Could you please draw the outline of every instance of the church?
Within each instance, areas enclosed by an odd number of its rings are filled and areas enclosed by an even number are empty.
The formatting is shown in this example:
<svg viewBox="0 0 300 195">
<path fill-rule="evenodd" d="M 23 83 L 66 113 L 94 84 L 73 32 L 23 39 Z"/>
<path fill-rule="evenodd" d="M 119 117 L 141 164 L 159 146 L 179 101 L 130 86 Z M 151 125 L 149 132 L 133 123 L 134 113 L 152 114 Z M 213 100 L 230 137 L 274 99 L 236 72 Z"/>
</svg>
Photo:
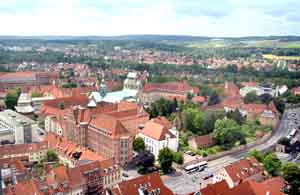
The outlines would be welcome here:
<svg viewBox="0 0 300 195">
<path fill-rule="evenodd" d="M 128 73 L 127 78 L 124 80 L 123 89 L 119 91 L 109 92 L 108 93 L 107 87 L 105 83 L 103 78 L 98 91 L 99 92 L 92 92 L 89 96 L 89 102 L 88 107 L 96 107 L 98 103 L 102 102 L 117 103 L 126 100 L 126 101 L 135 102 L 137 101 L 138 94 L 139 92 L 142 88 L 142 84 L 140 80 L 138 78 L 138 74 L 135 72 L 132 72 Z"/>
</svg>

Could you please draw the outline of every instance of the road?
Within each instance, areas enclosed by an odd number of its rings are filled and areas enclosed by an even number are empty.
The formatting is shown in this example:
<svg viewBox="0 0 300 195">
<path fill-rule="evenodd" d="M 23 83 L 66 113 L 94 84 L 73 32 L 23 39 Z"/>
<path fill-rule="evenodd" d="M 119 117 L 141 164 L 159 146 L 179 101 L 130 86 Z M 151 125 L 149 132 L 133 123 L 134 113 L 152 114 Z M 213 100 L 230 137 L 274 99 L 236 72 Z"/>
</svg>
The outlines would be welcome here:
<svg viewBox="0 0 300 195">
<path fill-rule="evenodd" d="M 255 149 L 261 151 L 267 150 L 276 144 L 279 139 L 288 135 L 292 128 L 297 127 L 293 120 L 291 120 L 291 114 L 295 112 L 300 113 L 300 108 L 292 109 L 285 111 L 283 115 L 279 125 L 274 131 L 271 137 L 267 141 L 263 143 L 244 150 L 231 155 L 230 155 L 208 162 L 208 168 L 204 171 L 199 173 L 199 172 L 189 175 L 183 171 L 178 175 L 163 177 L 163 180 L 166 186 L 168 186 L 174 193 L 183 194 L 194 192 L 199 189 L 204 187 L 212 181 L 207 180 L 203 180 L 200 178 L 209 173 L 216 173 L 220 169 L 228 165 L 245 157 L 248 152 Z M 201 187 L 200 185 L 201 182 Z"/>
</svg>

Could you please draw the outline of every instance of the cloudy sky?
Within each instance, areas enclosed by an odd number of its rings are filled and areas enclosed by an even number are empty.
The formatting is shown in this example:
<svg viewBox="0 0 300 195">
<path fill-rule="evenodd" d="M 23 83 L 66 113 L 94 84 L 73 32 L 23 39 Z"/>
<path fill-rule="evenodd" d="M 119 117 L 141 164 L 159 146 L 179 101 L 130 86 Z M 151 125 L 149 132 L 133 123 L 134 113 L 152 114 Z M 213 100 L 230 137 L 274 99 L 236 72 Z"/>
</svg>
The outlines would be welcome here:
<svg viewBox="0 0 300 195">
<path fill-rule="evenodd" d="M 0 0 L 0 35 L 114 35 L 137 34 L 167 34 L 205 36 L 244 36 L 267 35 L 300 35 L 300 0 Z"/>
</svg>

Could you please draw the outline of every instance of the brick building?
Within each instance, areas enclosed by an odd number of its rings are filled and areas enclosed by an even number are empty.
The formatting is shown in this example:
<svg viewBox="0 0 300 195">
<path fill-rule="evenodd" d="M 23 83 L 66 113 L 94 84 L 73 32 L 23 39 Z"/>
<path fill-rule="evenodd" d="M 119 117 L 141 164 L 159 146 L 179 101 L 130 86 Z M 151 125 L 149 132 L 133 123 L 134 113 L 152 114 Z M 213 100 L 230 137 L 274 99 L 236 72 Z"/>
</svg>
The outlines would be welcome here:
<svg viewBox="0 0 300 195">
<path fill-rule="evenodd" d="M 190 86 L 187 82 L 168 82 L 166 83 L 146 83 L 144 86 L 142 91 L 140 95 L 140 101 L 144 103 L 145 104 L 149 104 L 161 98 L 168 98 L 176 96 L 177 99 L 182 99 L 186 98 L 189 93 L 195 95 L 199 94 L 199 88 Z"/>
<path fill-rule="evenodd" d="M 45 103 L 41 111 L 45 117 L 45 127 L 46 131 L 55 133 L 66 138 L 71 141 L 84 147 L 87 147 L 106 159 L 114 157 L 117 163 L 123 165 L 132 159 L 132 147 L 133 137 L 137 134 L 139 126 L 149 120 L 148 114 L 139 106 L 135 103 L 126 102 L 112 103 L 103 102 L 97 105 L 97 107 L 91 108 L 86 107 L 77 100 L 78 104 L 76 106 L 76 100 L 72 101 L 68 99 L 68 102 L 72 102 L 74 104 L 68 103 L 64 103 L 65 107 L 61 110 L 59 102 L 62 100 L 57 99 L 50 102 Z"/>
<path fill-rule="evenodd" d="M 32 86 L 45 85 L 51 84 L 53 81 L 57 80 L 59 76 L 58 73 L 54 72 L 9 72 L 11 73 L 6 73 L 1 75 L 0 78 L 0 88 L 3 89 L 9 89 L 17 87 L 24 88 Z"/>
</svg>

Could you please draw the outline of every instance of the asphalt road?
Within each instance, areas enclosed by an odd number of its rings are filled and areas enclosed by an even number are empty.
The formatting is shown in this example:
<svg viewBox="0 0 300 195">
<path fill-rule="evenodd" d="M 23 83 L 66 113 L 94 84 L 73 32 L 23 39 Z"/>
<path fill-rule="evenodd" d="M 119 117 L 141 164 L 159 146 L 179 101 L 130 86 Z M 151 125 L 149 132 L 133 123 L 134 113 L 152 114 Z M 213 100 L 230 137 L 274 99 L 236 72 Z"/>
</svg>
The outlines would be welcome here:
<svg viewBox="0 0 300 195">
<path fill-rule="evenodd" d="M 163 178 L 165 185 L 169 187 L 174 193 L 183 194 L 194 192 L 199 189 L 204 187 L 212 181 L 208 180 L 202 180 L 203 176 L 209 173 L 214 173 L 220 169 L 232 163 L 241 159 L 251 150 L 255 149 L 261 151 L 266 150 L 270 148 L 275 145 L 280 138 L 287 136 L 292 129 L 299 126 L 294 121 L 295 119 L 291 117 L 292 113 L 300 113 L 300 108 L 292 109 L 285 111 L 283 115 L 279 125 L 274 131 L 271 137 L 265 142 L 259 145 L 254 146 L 243 151 L 214 160 L 208 162 L 208 168 L 204 171 L 199 173 L 199 172 L 192 174 L 188 174 L 183 171 L 182 170 L 180 174 Z M 295 117 L 299 119 L 299 124 L 300 126 L 300 114 Z"/>
</svg>

